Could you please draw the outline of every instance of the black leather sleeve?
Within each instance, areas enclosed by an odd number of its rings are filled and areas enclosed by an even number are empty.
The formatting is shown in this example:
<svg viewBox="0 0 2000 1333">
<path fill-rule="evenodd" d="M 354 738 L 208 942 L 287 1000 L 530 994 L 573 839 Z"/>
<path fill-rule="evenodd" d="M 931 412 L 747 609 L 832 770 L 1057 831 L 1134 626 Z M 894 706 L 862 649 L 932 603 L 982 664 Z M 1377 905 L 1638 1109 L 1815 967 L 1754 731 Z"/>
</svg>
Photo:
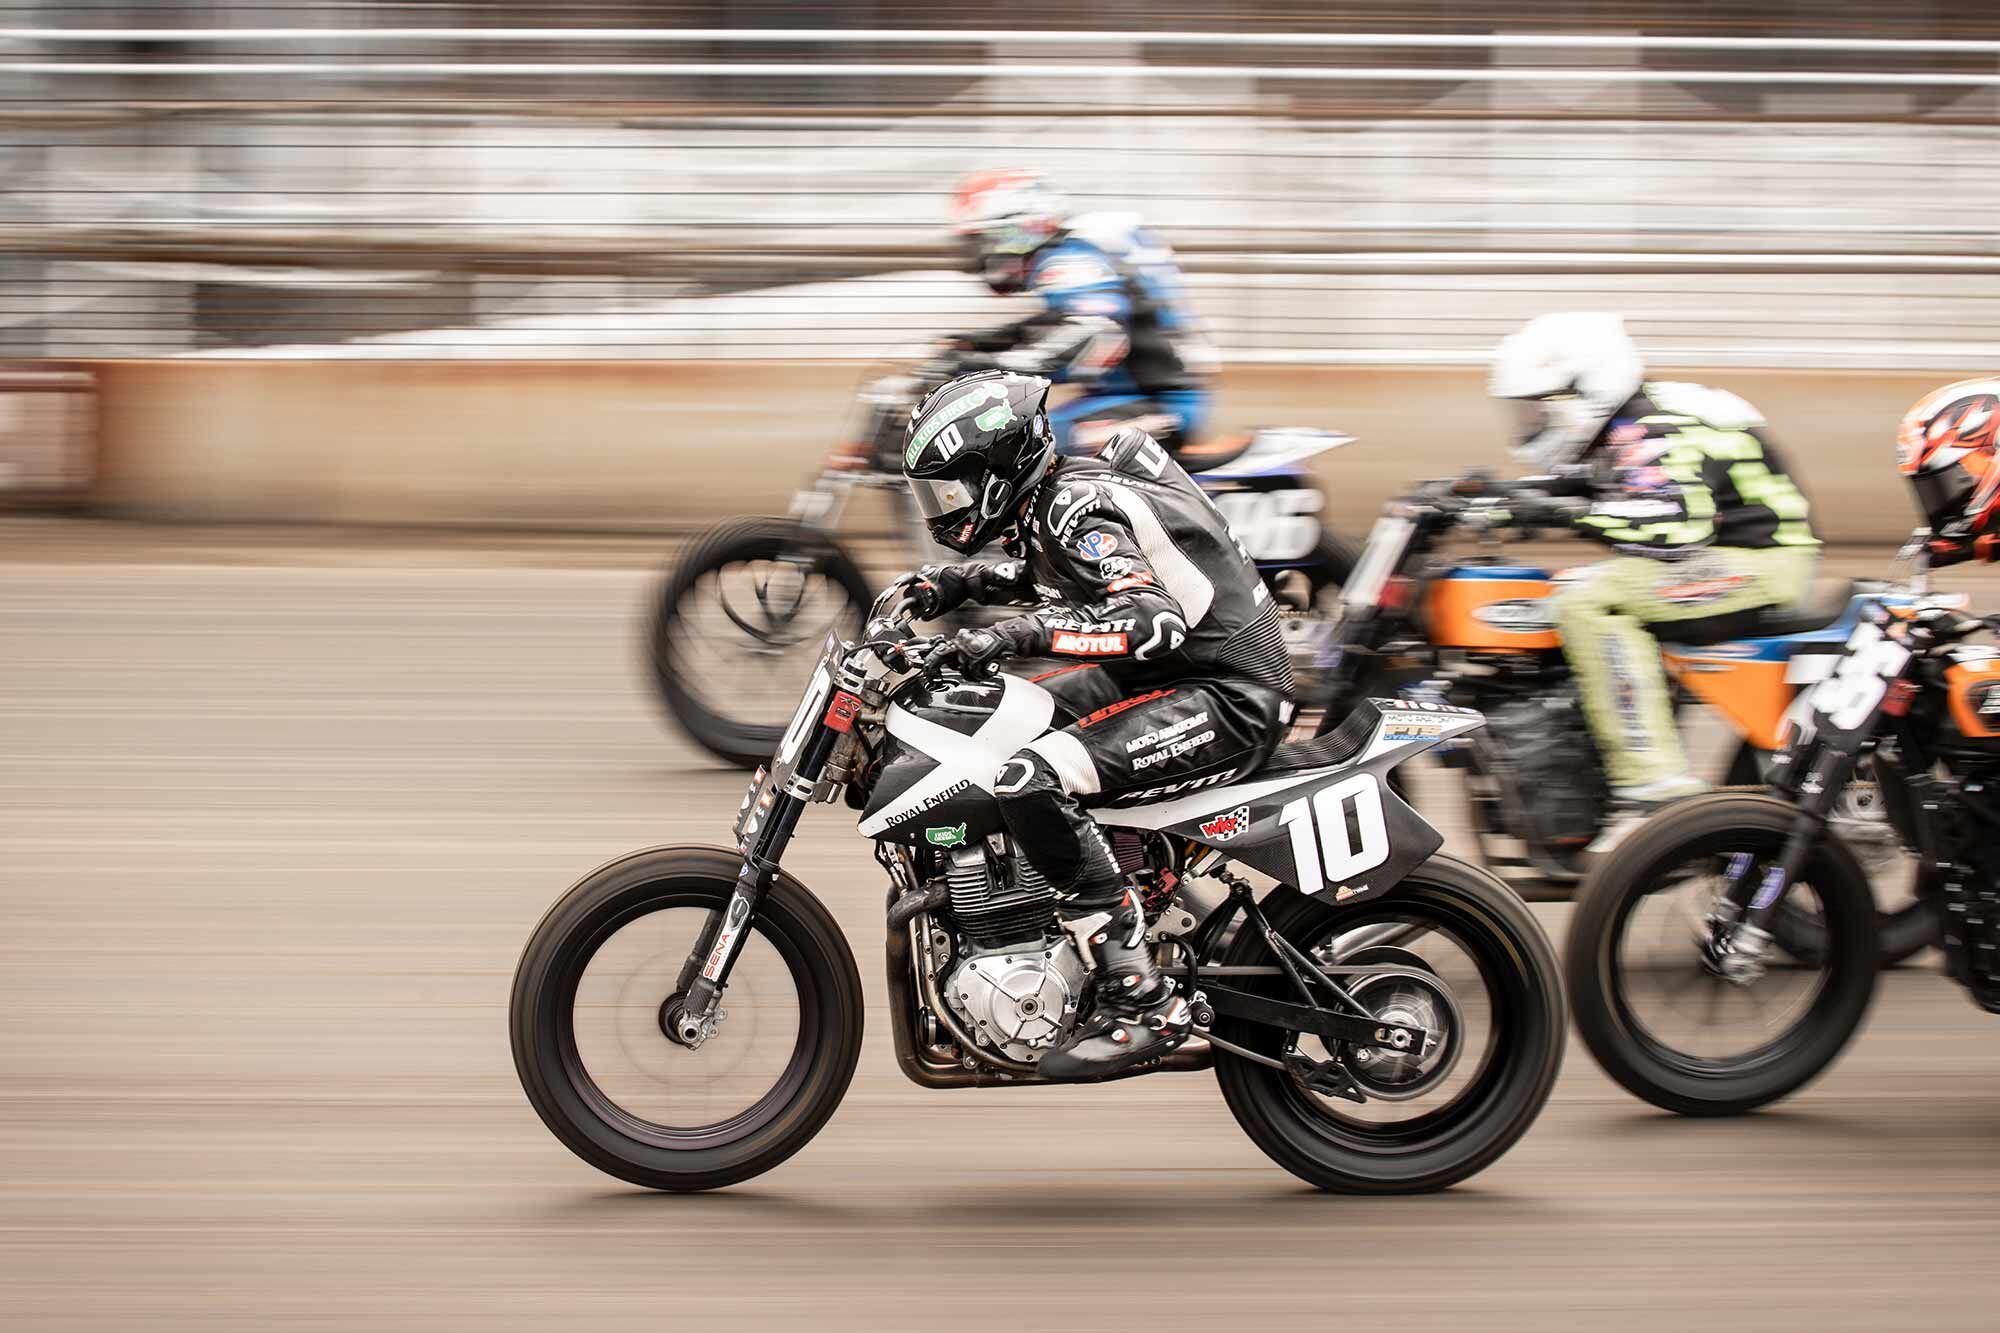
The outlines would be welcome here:
<svg viewBox="0 0 2000 1333">
<path fill-rule="evenodd" d="M 1066 599 L 1042 603 L 1030 616 L 1045 636 L 1037 648 L 1042 654 L 1091 660 L 1150 659 L 1172 651 L 1184 643 L 1188 629 L 1184 610 L 1164 586 L 1122 513 L 1089 481 L 1063 487 L 1038 515 L 1038 536 L 1059 576 Z"/>
</svg>

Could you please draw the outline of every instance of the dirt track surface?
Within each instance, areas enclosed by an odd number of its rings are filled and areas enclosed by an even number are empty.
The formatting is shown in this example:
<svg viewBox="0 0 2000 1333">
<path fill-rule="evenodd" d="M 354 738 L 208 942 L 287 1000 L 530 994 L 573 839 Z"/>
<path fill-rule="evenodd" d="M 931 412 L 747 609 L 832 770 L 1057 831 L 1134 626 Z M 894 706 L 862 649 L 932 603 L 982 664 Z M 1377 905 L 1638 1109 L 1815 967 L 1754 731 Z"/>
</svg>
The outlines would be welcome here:
<svg viewBox="0 0 2000 1333">
<path fill-rule="evenodd" d="M 551 1139 L 521 1096 L 509 1060 L 504 1008 L 516 952 L 541 911 L 570 881 L 616 853 L 653 842 L 723 841 L 742 786 L 659 725 L 636 670 L 635 626 L 648 577 L 614 560 L 551 568 L 443 556 L 130 564 L 105 557 L 0 566 L 0 1326 L 28 1330 L 153 1328 L 855 1328 L 1333 1327 L 1990 1329 L 2000 1285 L 1991 1264 L 2000 1145 L 2000 1030 L 1926 966 L 1888 977 L 1868 1031 L 1829 1077 L 1781 1110 L 1726 1124 L 1675 1120 L 1628 1099 L 1573 1048 L 1554 1102 L 1529 1136 L 1491 1171 L 1440 1197 L 1369 1201 L 1318 1196 L 1271 1166 L 1234 1128 L 1208 1075 L 1166 1076 L 1088 1090 L 919 1091 L 896 1072 L 883 1017 L 876 868 L 838 809 L 815 810 L 788 863 L 829 902 L 851 939 L 874 1007 L 860 1070 L 844 1108 L 813 1146 L 769 1177 L 710 1197 L 654 1197 L 595 1174 Z"/>
</svg>

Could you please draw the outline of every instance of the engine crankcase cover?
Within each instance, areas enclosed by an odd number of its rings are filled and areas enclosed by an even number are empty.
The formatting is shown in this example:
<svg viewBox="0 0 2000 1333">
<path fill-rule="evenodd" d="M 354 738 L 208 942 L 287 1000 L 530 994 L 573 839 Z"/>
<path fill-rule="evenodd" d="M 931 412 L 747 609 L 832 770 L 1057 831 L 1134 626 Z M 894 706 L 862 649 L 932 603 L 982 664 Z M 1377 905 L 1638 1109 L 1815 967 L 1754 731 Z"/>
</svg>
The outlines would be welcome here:
<svg viewBox="0 0 2000 1333">
<path fill-rule="evenodd" d="M 1032 1063 L 1067 1034 L 1075 1022 L 1088 972 L 1072 940 L 1060 939 L 1051 941 L 1031 941 L 966 957 L 946 978 L 944 990 L 947 1001 L 981 1042 L 1015 1060 Z"/>
</svg>

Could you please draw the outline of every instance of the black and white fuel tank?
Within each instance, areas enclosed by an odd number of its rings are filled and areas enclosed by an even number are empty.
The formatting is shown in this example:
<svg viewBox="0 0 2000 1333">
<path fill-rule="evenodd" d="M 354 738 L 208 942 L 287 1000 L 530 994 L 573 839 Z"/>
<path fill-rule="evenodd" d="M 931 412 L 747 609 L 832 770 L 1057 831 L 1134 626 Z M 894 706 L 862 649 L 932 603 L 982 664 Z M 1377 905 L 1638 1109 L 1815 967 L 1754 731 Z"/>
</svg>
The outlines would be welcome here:
<svg viewBox="0 0 2000 1333">
<path fill-rule="evenodd" d="M 962 682 L 909 694 L 888 709 L 885 726 L 891 741 L 858 829 L 869 838 L 948 848 L 999 831 L 1002 822 L 990 788 L 1001 767 L 1012 754 L 1047 731 L 1056 712 L 1053 695 L 1030 681 L 1004 675 L 989 682 Z"/>
</svg>

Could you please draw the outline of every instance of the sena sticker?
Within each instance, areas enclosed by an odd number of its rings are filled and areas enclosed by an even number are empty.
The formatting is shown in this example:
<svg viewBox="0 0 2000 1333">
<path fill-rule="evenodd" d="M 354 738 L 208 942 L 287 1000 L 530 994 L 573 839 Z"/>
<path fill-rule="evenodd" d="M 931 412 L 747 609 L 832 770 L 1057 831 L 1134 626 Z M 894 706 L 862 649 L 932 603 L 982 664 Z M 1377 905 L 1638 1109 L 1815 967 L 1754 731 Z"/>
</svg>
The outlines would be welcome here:
<svg viewBox="0 0 2000 1333">
<path fill-rule="evenodd" d="M 1118 549 L 1118 543 L 1115 537 L 1108 533 L 1098 530 L 1093 530 L 1078 538 L 1075 544 L 1077 549 L 1085 558 L 1094 562 L 1101 561 Z"/>
<path fill-rule="evenodd" d="M 1122 633 L 1106 633 L 1096 634 L 1065 631 L 1055 634 L 1051 650 L 1058 654 L 1080 656 L 1112 656 L 1125 654 L 1128 650 L 1129 635 Z"/>
<path fill-rule="evenodd" d="M 1108 578 L 1119 578 L 1132 572 L 1134 565 L 1130 557 L 1113 555 L 1099 561 L 1101 573 Z"/>
<path fill-rule="evenodd" d="M 1231 840 L 1248 830 L 1251 824 L 1249 808 L 1246 804 L 1202 822 L 1199 826 L 1201 834 L 1210 841 L 1223 842 Z"/>
</svg>

